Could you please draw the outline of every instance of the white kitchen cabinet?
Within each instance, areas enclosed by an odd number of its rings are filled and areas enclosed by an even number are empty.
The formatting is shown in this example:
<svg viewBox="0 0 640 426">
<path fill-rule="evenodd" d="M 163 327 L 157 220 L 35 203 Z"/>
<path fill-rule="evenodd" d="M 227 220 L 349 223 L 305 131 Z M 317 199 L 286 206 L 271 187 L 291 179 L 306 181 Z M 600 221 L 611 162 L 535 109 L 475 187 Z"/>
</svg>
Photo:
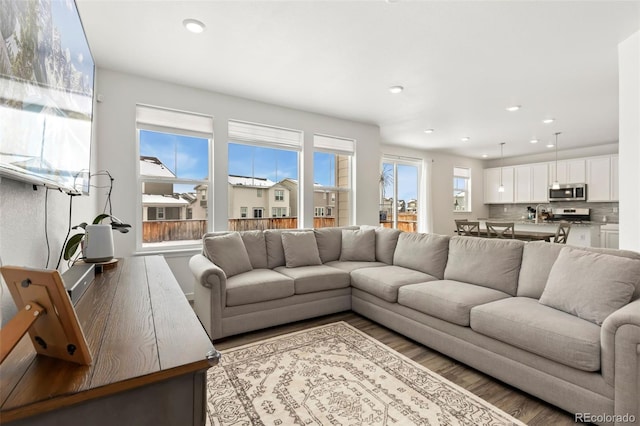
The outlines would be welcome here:
<svg viewBox="0 0 640 426">
<path fill-rule="evenodd" d="M 611 156 L 605 156 L 603 157 L 598 157 L 588 158 L 586 161 L 587 180 L 586 178 L 587 188 L 587 200 L 591 202 L 611 201 Z"/>
<path fill-rule="evenodd" d="M 602 225 L 600 233 L 601 247 L 606 248 L 612 248 L 619 249 L 619 225 L 615 224 Z"/>
<path fill-rule="evenodd" d="M 484 204 L 495 204 L 514 203 L 514 167 L 499 167 L 497 168 L 484 169 Z M 501 181 L 505 189 L 504 192 L 498 192 Z"/>
<path fill-rule="evenodd" d="M 573 159 L 571 160 L 561 160 L 557 162 L 557 180 L 560 184 L 573 183 L 586 183 L 586 164 L 585 159 Z M 556 162 L 554 161 L 549 163 L 549 182 L 554 182 L 556 179 Z"/>
<path fill-rule="evenodd" d="M 619 201 L 619 155 L 612 155 L 611 158 L 611 201 Z"/>
<path fill-rule="evenodd" d="M 542 203 L 547 202 L 548 196 L 547 163 L 523 165 L 514 167 L 514 199 L 516 203 Z"/>
</svg>

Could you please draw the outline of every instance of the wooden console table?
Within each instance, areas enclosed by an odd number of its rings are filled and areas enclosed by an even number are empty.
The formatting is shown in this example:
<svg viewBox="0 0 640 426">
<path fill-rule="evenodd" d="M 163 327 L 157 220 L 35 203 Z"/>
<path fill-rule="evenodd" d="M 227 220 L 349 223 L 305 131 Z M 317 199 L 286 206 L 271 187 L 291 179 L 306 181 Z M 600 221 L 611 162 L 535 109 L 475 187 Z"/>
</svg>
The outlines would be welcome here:
<svg viewBox="0 0 640 426">
<path fill-rule="evenodd" d="M 24 337 L 0 366 L 0 423 L 13 426 L 86 424 L 103 425 L 204 425 L 206 413 L 206 370 L 217 361 L 215 349 L 190 306 L 165 260 L 160 256 L 126 258 L 117 267 L 99 274 L 75 307 L 93 358 L 92 366 L 82 366 L 51 358 L 36 355 L 28 336 Z"/>
</svg>

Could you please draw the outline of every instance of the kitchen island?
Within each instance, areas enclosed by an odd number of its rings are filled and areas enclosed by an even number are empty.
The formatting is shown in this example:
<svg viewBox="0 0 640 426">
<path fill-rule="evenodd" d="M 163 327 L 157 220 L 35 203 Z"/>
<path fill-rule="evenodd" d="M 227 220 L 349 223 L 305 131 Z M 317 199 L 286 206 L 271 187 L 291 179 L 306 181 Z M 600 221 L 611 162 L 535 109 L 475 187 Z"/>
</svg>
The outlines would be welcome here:
<svg viewBox="0 0 640 426">
<path fill-rule="evenodd" d="M 567 244 L 584 247 L 601 247 L 600 236 L 600 232 L 601 222 L 582 222 L 580 223 L 573 223 L 570 230 Z M 497 218 L 477 218 L 480 223 L 481 230 L 486 230 L 485 222 L 513 222 L 515 232 L 551 232 L 555 233 L 558 227 L 558 222 L 548 221 L 540 223 L 536 223 L 532 220 Z"/>
</svg>

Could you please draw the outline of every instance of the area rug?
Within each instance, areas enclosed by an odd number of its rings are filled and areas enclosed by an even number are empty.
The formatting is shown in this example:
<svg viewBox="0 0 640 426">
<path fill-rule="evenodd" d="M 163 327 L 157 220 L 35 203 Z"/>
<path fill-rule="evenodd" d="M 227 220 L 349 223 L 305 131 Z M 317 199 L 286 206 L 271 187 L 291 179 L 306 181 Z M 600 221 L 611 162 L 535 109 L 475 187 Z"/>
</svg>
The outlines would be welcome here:
<svg viewBox="0 0 640 426">
<path fill-rule="evenodd" d="M 208 371 L 208 390 L 207 425 L 218 425 L 524 425 L 519 421 L 483 400 L 343 322 L 337 322 L 223 351 L 221 362 Z"/>
</svg>

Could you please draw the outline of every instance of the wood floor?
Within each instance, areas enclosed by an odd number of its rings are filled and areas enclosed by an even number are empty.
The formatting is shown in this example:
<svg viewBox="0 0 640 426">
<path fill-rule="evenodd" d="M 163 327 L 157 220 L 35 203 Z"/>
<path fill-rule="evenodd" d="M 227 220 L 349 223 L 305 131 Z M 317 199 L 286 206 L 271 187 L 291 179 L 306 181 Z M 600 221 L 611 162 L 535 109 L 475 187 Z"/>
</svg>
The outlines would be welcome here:
<svg viewBox="0 0 640 426">
<path fill-rule="evenodd" d="M 440 353 L 424 346 L 353 312 L 346 312 L 298 322 L 221 339 L 214 342 L 216 349 L 222 350 L 287 333 L 337 321 L 344 321 L 420 364 L 464 388 L 529 425 L 536 426 L 548 426 L 575 425 L 572 415 L 562 410 L 499 381 Z"/>
</svg>

